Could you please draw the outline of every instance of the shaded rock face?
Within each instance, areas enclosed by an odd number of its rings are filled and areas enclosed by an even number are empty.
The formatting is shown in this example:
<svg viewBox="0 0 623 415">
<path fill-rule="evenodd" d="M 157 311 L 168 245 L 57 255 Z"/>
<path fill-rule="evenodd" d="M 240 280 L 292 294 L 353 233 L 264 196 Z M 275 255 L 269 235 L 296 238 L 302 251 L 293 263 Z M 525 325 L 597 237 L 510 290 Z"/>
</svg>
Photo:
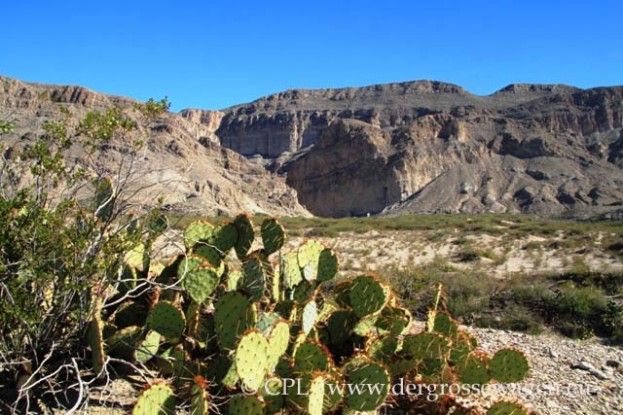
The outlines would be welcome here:
<svg viewBox="0 0 623 415">
<path fill-rule="evenodd" d="M 287 184 L 297 190 L 300 202 L 314 214 L 334 217 L 383 212 L 393 214 L 427 212 L 503 212 L 528 211 L 554 214 L 572 210 L 588 210 L 599 207 L 621 205 L 623 201 L 623 87 L 617 87 L 583 90 L 562 85 L 511 85 L 489 96 L 475 96 L 457 86 L 429 81 L 414 82 L 332 90 L 293 90 L 260 99 L 250 104 L 228 109 L 216 133 L 223 145 L 247 156 L 258 155 L 272 160 L 268 168 L 287 176 Z"/>
<path fill-rule="evenodd" d="M 165 205 L 182 210 L 211 215 L 220 214 L 235 214 L 245 211 L 251 213 L 263 213 L 273 215 L 310 215 L 298 202 L 296 192 L 285 184 L 285 179 L 269 172 L 234 151 L 221 147 L 215 132 L 225 114 L 215 111 L 189 111 L 180 114 L 166 113 L 159 117 L 150 125 L 139 125 L 145 144 L 140 156 L 133 159 L 133 174 L 128 181 L 128 194 L 133 194 L 132 202 L 144 205 L 155 205 L 160 197 Z M 15 126 L 14 131 L 2 137 L 6 157 L 44 133 L 40 126 L 47 120 L 62 120 L 61 106 L 68 108 L 74 114 L 73 121 L 78 121 L 90 110 L 104 111 L 109 107 L 131 108 L 137 101 L 97 93 L 81 87 L 45 85 L 26 83 L 0 76 L 0 120 L 12 122 Z M 113 141 L 102 147 L 95 157 L 99 170 L 114 175 L 122 162 L 128 164 L 122 141 Z M 84 160 L 84 152 L 78 148 L 71 148 L 67 155 L 67 162 L 81 164 Z"/>
</svg>

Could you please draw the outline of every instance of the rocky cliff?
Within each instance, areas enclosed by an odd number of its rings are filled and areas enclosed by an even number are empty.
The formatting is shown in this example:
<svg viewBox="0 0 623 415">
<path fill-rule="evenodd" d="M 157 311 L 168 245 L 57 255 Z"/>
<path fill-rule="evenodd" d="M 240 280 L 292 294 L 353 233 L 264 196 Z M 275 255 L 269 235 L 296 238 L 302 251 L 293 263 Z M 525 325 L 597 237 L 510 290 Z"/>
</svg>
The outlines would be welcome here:
<svg viewBox="0 0 623 415">
<path fill-rule="evenodd" d="M 129 178 L 127 192 L 132 196 L 130 202 L 153 206 L 158 198 L 163 198 L 165 205 L 185 211 L 206 214 L 236 214 L 243 211 L 276 215 L 306 215 L 310 214 L 297 202 L 296 192 L 285 184 L 284 178 L 266 171 L 263 167 L 255 165 L 234 151 L 221 147 L 214 132 L 224 114 L 218 112 L 200 111 L 186 111 L 181 114 L 166 113 L 148 125 L 138 125 L 145 143 L 139 157 L 134 157 L 130 160 L 124 152 L 124 143 L 119 140 L 101 148 L 94 157 L 98 168 L 114 176 L 124 163 L 132 162 L 132 174 Z M 126 98 L 100 94 L 78 86 L 58 86 L 26 83 L 0 76 L 0 120 L 12 122 L 15 126 L 14 131 L 2 137 L 5 157 L 11 157 L 12 149 L 25 146 L 44 133 L 42 126 L 45 121 L 62 119 L 61 107 L 67 108 L 73 115 L 72 120 L 77 121 L 90 111 L 104 111 L 108 108 L 117 107 L 129 110 L 137 102 Z M 73 147 L 66 156 L 72 162 L 83 163 L 85 155 Z"/>
<path fill-rule="evenodd" d="M 353 215 L 437 212 L 516 212 L 604 214 L 623 210 L 623 87 L 580 89 L 563 85 L 510 85 L 488 96 L 476 96 L 456 85 L 431 81 L 420 81 L 355 88 L 287 91 L 219 111 L 188 109 L 178 114 L 168 113 L 143 129 L 149 138 L 145 156 L 138 166 L 143 173 L 139 181 L 155 191 L 141 193 L 140 200 L 146 203 L 163 194 L 168 204 L 211 213 L 245 211 L 293 215 L 308 214 L 337 217 Z M 60 106 L 65 106 L 78 115 L 112 106 L 131 108 L 134 100 L 100 94 L 81 87 L 31 84 L 0 77 L 0 119 L 15 122 L 17 129 L 3 139 L 10 145 L 23 145 L 41 132 L 42 121 L 60 118 Z M 101 159 L 112 166 L 120 161 L 120 149 L 111 146 Z"/>
<path fill-rule="evenodd" d="M 269 168 L 287 177 L 287 183 L 297 190 L 300 201 L 314 214 L 334 217 L 372 213 L 459 212 L 492 212 L 525 211 L 551 214 L 615 207 L 623 204 L 623 87 L 615 87 L 584 90 L 562 85 L 510 85 L 489 96 L 476 96 L 455 85 L 429 81 L 419 81 L 358 88 L 318 90 L 292 90 L 228 109 L 215 132 L 222 145 L 245 155 L 265 158 Z"/>
</svg>

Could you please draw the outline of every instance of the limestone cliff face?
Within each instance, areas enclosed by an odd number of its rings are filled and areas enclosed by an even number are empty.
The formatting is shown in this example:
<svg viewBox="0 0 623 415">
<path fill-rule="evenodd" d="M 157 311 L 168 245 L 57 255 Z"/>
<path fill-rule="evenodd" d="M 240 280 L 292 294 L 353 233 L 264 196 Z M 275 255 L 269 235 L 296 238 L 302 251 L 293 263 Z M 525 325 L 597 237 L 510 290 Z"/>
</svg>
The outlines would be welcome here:
<svg viewBox="0 0 623 415">
<path fill-rule="evenodd" d="M 248 105 L 229 109 L 216 133 L 223 145 L 248 156 L 257 154 L 273 159 L 270 168 L 287 176 L 287 183 L 297 190 L 301 203 L 316 214 L 326 216 L 356 215 L 379 212 L 482 212 L 529 211 L 551 213 L 623 204 L 623 175 L 621 169 L 623 149 L 623 87 L 583 90 L 562 85 L 511 85 L 489 96 L 475 96 L 456 86 L 427 81 L 369 87 L 314 91 L 296 90 L 263 98 Z"/>
<path fill-rule="evenodd" d="M 285 179 L 269 172 L 234 151 L 221 147 L 214 133 L 222 118 L 223 113 L 206 111 L 200 112 L 187 111 L 182 114 L 165 113 L 149 125 L 138 125 L 145 144 L 144 149 L 139 156 L 132 159 L 132 169 L 134 173 L 128 182 L 129 194 L 133 195 L 132 202 L 145 205 L 153 205 L 159 197 L 163 197 L 165 205 L 185 211 L 207 214 L 235 214 L 245 211 L 251 213 L 264 213 L 272 215 L 306 215 L 310 214 L 298 203 L 296 192 L 285 184 Z M 41 126 L 47 120 L 60 120 L 62 116 L 60 110 L 62 105 L 74 114 L 72 122 L 76 122 L 89 111 L 103 111 L 111 107 L 126 108 L 128 117 L 133 117 L 131 107 L 137 101 L 97 93 L 81 87 L 45 85 L 26 83 L 0 76 L 0 120 L 13 122 L 15 130 L 1 138 L 8 149 L 6 155 L 14 154 L 10 149 L 23 147 L 43 132 Z M 121 139 L 103 146 L 95 157 L 98 170 L 114 175 L 123 163 L 128 163 L 127 156 L 124 152 L 124 143 Z M 84 163 L 84 153 L 78 148 L 71 148 L 67 154 L 68 163 Z"/>
</svg>

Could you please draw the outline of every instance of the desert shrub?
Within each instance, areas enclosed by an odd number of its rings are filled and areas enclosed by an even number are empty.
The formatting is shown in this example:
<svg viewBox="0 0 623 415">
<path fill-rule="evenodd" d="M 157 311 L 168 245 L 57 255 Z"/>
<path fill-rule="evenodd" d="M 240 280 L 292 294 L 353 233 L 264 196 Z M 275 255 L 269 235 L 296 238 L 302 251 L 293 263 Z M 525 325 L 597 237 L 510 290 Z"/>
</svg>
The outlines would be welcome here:
<svg viewBox="0 0 623 415">
<path fill-rule="evenodd" d="M 114 139 L 127 139 L 131 135 L 138 140 L 121 143 L 127 146 L 126 157 L 133 158 L 139 149 L 141 136 L 134 121 L 115 108 L 102 113 L 92 112 L 79 122 L 73 122 L 71 112 L 63 107 L 64 120 L 57 122 L 45 122 L 43 134 L 28 145 L 13 149 L 13 156 L 2 160 L 0 183 L 0 323 L 0 405 L 0 412 L 38 412 L 34 402 L 63 402 L 73 397 L 64 387 L 80 379 L 80 369 L 77 362 L 84 354 L 81 339 L 90 320 L 94 297 L 105 296 L 108 289 L 119 283 L 121 265 L 125 254 L 141 242 L 148 246 L 162 229 L 159 213 L 155 210 L 129 217 L 124 187 L 110 178 L 97 162 L 99 148 Z M 152 118 L 166 109 L 168 103 L 151 101 L 135 108 L 136 117 Z M 93 160 L 92 164 L 71 165 L 65 161 L 64 152 L 72 146 L 81 146 L 86 160 Z M 120 168 L 117 172 L 121 181 L 135 174 L 131 169 Z"/>
</svg>

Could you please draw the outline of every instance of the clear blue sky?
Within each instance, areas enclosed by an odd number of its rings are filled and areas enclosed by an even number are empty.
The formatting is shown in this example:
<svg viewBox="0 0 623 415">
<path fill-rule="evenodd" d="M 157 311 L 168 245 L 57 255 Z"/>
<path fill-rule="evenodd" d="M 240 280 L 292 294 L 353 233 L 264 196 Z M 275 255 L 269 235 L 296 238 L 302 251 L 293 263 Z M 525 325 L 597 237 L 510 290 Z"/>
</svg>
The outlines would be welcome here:
<svg viewBox="0 0 623 415">
<path fill-rule="evenodd" d="M 175 110 L 189 107 L 215 109 L 253 100 L 261 96 L 291 88 L 320 88 L 353 86 L 422 79 L 434 79 L 458 84 L 477 94 L 488 94 L 510 83 L 563 83 L 585 87 L 623 84 L 623 0 L 565 1 L 551 0 L 431 1 L 360 0 L 276 1 L 131 1 L 54 1 L 4 0 L 0 6 L 0 74 L 29 81 L 83 85 L 99 91 L 142 99 L 169 97 Z"/>
</svg>

